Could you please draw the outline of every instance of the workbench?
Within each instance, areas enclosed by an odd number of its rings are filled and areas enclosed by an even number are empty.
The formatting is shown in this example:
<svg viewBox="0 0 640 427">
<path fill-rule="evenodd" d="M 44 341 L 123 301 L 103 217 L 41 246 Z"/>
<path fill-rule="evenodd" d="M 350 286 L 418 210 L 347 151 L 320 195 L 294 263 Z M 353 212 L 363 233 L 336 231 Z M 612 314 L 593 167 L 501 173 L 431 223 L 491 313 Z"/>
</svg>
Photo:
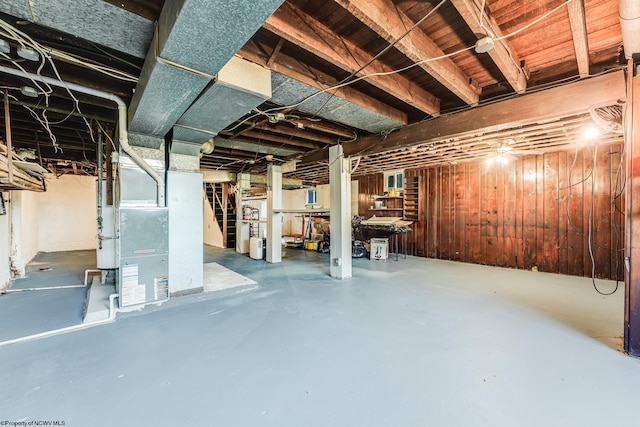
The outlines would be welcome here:
<svg viewBox="0 0 640 427">
<path fill-rule="evenodd" d="M 375 232 L 382 233 L 388 236 L 392 236 L 395 246 L 396 262 L 399 258 L 398 236 L 402 234 L 402 247 L 405 260 L 407 256 L 407 233 L 413 231 L 411 227 L 414 221 L 408 221 L 404 220 L 400 217 L 374 217 L 361 221 L 358 227 L 363 233 L 365 236 L 365 241 L 368 237 L 370 232 Z"/>
</svg>

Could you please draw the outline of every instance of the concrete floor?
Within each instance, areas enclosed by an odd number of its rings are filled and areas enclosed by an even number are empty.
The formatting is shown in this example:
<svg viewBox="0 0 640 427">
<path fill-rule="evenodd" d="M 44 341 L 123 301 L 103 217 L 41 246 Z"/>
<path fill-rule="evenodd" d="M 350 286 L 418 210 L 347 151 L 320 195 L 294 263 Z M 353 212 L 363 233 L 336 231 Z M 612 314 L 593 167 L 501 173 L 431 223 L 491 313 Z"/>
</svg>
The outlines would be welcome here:
<svg viewBox="0 0 640 427">
<path fill-rule="evenodd" d="M 68 426 L 201 425 L 242 426 L 567 426 L 571 425 L 596 426 L 634 423 L 631 408 L 637 407 L 640 361 L 616 351 L 622 331 L 622 289 L 612 297 L 601 297 L 591 288 L 591 280 L 409 257 L 398 262 L 354 260 L 354 278 L 339 282 L 328 277 L 328 255 L 291 249 L 281 264 L 270 265 L 229 251 L 206 248 L 205 261 L 219 263 L 258 282 L 258 289 L 189 295 L 140 312 L 119 313 L 116 323 L 45 339 L 0 348 L 0 418 L 7 421 L 62 420 Z M 3 322 L 2 329 L 15 327 Z"/>
</svg>

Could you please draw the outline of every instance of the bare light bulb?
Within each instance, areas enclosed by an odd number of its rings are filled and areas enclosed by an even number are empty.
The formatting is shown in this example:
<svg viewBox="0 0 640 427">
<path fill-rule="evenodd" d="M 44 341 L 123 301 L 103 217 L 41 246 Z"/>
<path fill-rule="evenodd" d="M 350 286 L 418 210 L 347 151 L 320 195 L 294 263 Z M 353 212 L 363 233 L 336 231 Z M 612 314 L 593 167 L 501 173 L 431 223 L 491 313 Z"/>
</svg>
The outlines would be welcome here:
<svg viewBox="0 0 640 427">
<path fill-rule="evenodd" d="M 588 140 L 593 140 L 597 139 L 600 135 L 600 133 L 599 129 L 595 126 L 589 126 L 583 130 L 583 136 Z"/>
</svg>

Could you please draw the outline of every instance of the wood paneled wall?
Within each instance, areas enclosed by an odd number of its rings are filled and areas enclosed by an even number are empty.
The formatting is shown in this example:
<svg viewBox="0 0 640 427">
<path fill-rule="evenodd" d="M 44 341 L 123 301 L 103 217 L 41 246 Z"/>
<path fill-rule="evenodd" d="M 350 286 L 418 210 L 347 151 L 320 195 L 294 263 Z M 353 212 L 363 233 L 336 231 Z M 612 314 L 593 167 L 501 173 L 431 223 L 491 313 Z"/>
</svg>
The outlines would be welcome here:
<svg viewBox="0 0 640 427">
<path fill-rule="evenodd" d="M 405 176 L 421 176 L 420 206 L 423 220 L 414 224 L 414 232 L 409 235 L 409 254 L 419 256 L 522 269 L 536 268 L 540 271 L 591 277 L 592 267 L 588 238 L 591 226 L 591 251 L 595 260 L 595 276 L 599 278 L 622 279 L 623 265 L 624 222 L 621 209 L 624 205 L 621 194 L 624 183 L 624 169 L 620 170 L 621 145 L 587 147 L 571 151 L 519 157 L 505 164 L 482 161 L 422 169 L 406 169 Z M 374 194 L 382 194 L 382 174 L 359 177 L 359 214 L 371 217 L 367 210 Z"/>
</svg>

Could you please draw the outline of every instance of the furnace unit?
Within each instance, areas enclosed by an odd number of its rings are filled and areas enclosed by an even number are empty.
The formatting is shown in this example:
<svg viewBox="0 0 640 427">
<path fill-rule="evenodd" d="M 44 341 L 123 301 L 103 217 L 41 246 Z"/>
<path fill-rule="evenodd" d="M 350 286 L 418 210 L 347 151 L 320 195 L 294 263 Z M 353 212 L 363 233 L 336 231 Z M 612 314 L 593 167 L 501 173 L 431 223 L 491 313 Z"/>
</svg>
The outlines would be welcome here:
<svg viewBox="0 0 640 427">
<path fill-rule="evenodd" d="M 119 161 L 120 180 L 119 203 L 117 210 L 118 230 L 117 258 L 118 262 L 117 287 L 121 307 L 165 301 L 169 298 L 168 274 L 169 266 L 169 250 L 168 237 L 169 221 L 168 208 L 157 206 L 157 190 L 155 181 L 129 158 L 121 154 Z M 164 180 L 164 162 L 159 160 L 145 160 L 162 176 Z"/>
</svg>

